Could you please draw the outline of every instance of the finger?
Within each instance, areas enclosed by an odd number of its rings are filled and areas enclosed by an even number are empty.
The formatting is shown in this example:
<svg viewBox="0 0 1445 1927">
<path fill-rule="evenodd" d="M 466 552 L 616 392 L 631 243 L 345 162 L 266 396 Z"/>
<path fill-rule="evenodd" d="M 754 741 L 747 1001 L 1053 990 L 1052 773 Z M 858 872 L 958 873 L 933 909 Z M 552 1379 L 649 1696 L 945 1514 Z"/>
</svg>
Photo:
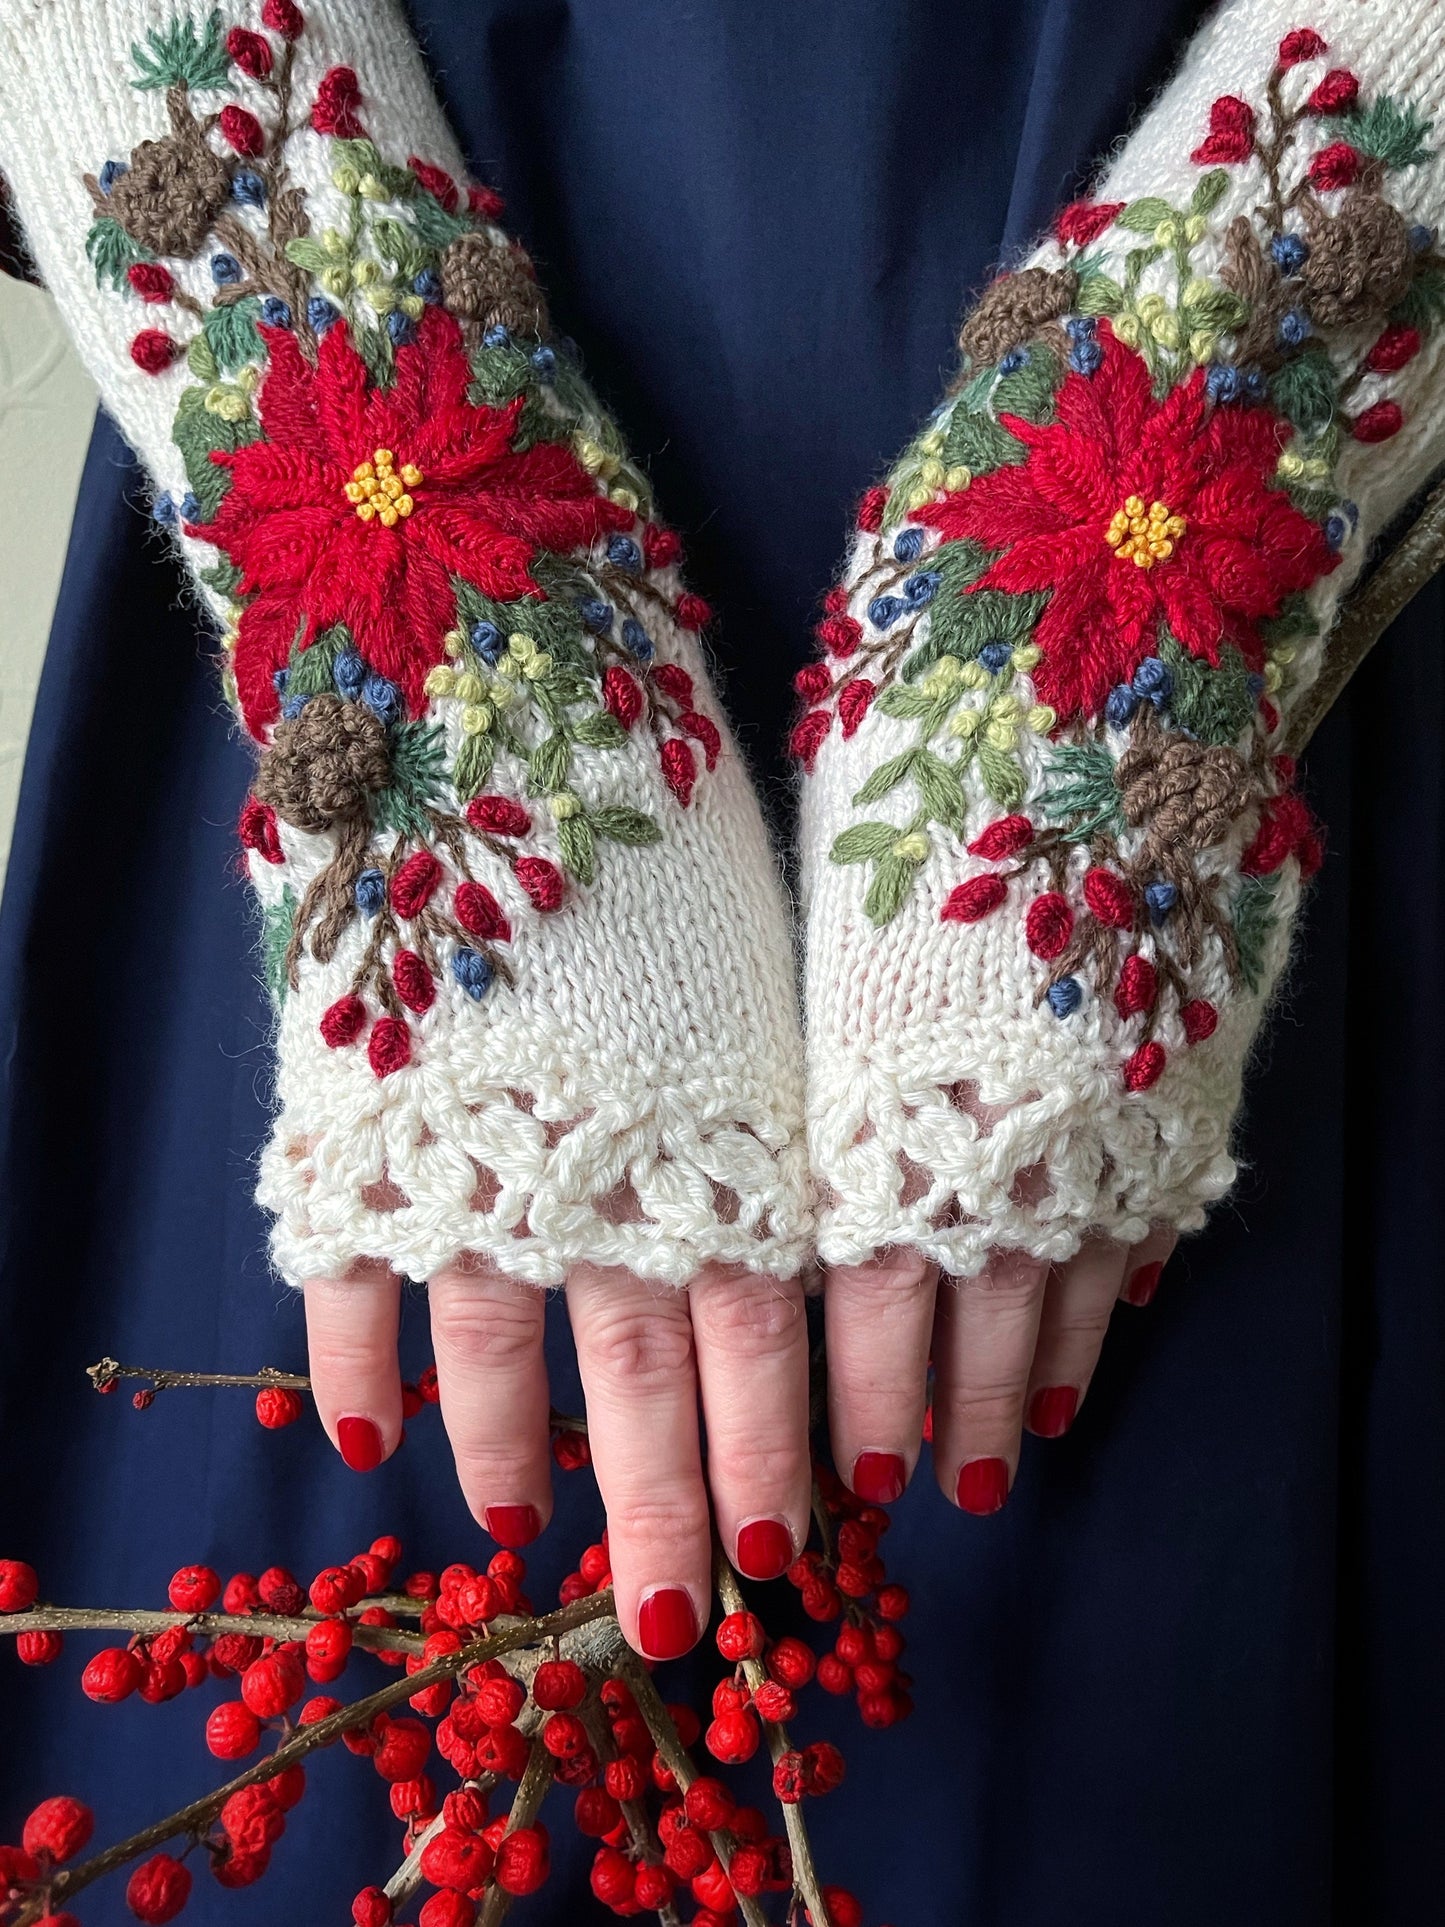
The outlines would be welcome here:
<svg viewBox="0 0 1445 1927">
<path fill-rule="evenodd" d="M 500 1546 L 518 1548 L 537 1538 L 551 1514 L 548 1387 L 543 1348 L 545 1301 L 541 1293 L 475 1260 L 437 1273 L 429 1283 L 429 1305 L 441 1413 L 454 1454 L 460 1485 L 471 1512 Z"/>
<path fill-rule="evenodd" d="M 610 1557 L 618 1618 L 626 1638 L 645 1658 L 675 1659 L 695 1644 L 706 1622 L 710 1588 L 710 1532 L 699 1442 L 696 1367 L 687 1293 L 652 1285 L 616 1267 L 578 1266 L 568 1278 L 567 1299 L 586 1402 L 593 1464 L 608 1516 Z"/>
<path fill-rule="evenodd" d="M 1037 1341 L 1048 1272 L 1046 1263 L 1015 1252 L 994 1253 L 982 1275 L 940 1289 L 934 1337 L 934 1459 L 936 1475 L 945 1493 L 963 1510 L 980 1515 L 996 1512 L 1006 1500 L 1017 1468 L 1027 1389 Z"/>
<path fill-rule="evenodd" d="M 708 1442 L 707 1474 L 720 1538 L 745 1576 L 762 1581 L 777 1578 L 796 1557 L 806 1537 L 811 1488 L 808 1442 L 808 1352 L 804 1298 L 799 1280 L 781 1281 L 720 1264 L 706 1268 L 690 1285 L 689 1299 Z"/>
<path fill-rule="evenodd" d="M 928 1361 L 938 1270 L 914 1250 L 900 1247 L 880 1252 L 864 1264 L 834 1267 L 825 1279 L 825 1319 L 831 1440 L 836 1468 L 859 1498 L 884 1505 L 901 1496 L 921 1448 Z"/>
<path fill-rule="evenodd" d="M 1070 1429 L 1093 1373 L 1123 1277 L 1126 1248 L 1112 1239 L 1095 1235 L 1087 1240 L 1073 1259 L 1051 1271 L 1046 1285 L 1037 1347 L 1030 1376 L 1026 1422 L 1029 1430 L 1042 1438 L 1057 1438 Z"/>
<path fill-rule="evenodd" d="M 1178 1235 L 1172 1228 L 1162 1227 L 1151 1231 L 1148 1238 L 1128 1251 L 1120 1294 L 1121 1301 L 1137 1308 L 1143 1308 L 1151 1302 L 1158 1288 L 1162 1272 L 1178 1243 Z"/>
<path fill-rule="evenodd" d="M 303 1287 L 312 1391 L 325 1431 L 349 1467 L 360 1472 L 373 1469 L 395 1450 L 402 1432 L 402 1397 L 397 1348 L 401 1280 L 385 1264 L 358 1263 L 344 1279 L 308 1279 Z"/>
</svg>

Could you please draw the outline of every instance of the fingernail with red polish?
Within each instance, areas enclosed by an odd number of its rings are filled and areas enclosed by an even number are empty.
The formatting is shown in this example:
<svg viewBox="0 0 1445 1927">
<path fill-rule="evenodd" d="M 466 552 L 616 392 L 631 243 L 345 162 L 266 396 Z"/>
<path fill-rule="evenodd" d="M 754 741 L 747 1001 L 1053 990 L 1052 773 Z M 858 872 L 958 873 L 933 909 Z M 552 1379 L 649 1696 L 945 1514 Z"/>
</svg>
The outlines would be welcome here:
<svg viewBox="0 0 1445 1927">
<path fill-rule="evenodd" d="M 956 1490 L 957 1504 L 965 1511 L 978 1516 L 984 1516 L 997 1512 L 1004 1504 L 1009 1494 L 1009 1473 L 1006 1461 L 997 1457 L 983 1457 L 966 1462 L 959 1470 Z"/>
<path fill-rule="evenodd" d="M 699 1633 L 697 1618 L 690 1594 L 683 1587 L 661 1586 L 644 1595 L 639 1607 L 639 1636 L 645 1656 L 658 1662 L 680 1657 L 696 1643 Z"/>
<path fill-rule="evenodd" d="M 1127 1280 L 1123 1294 L 1125 1302 L 1136 1307 L 1143 1307 L 1148 1305 L 1156 1293 L 1163 1268 L 1162 1261 L 1143 1265 L 1136 1269 Z"/>
<path fill-rule="evenodd" d="M 764 1581 L 778 1578 L 793 1561 L 793 1543 L 791 1531 L 784 1520 L 766 1517 L 751 1520 L 740 1527 L 737 1538 L 736 1565 L 744 1576 L 757 1581 Z"/>
<path fill-rule="evenodd" d="M 542 1523 L 538 1509 L 528 1504 L 488 1506 L 485 1511 L 485 1528 L 499 1546 L 508 1549 L 518 1549 L 536 1540 L 542 1529 Z"/>
<path fill-rule="evenodd" d="M 369 1471 L 379 1465 L 383 1457 L 383 1442 L 380 1430 L 370 1418 L 355 1416 L 346 1416 L 339 1419 L 337 1426 L 337 1440 L 340 1453 L 348 1467 L 359 1472 Z"/>
<path fill-rule="evenodd" d="M 893 1453 L 866 1450 L 858 1455 L 854 1463 L 850 1488 L 861 1499 L 868 1503 L 884 1505 L 894 1502 L 901 1496 L 906 1484 L 906 1470 L 903 1458 Z"/>
<path fill-rule="evenodd" d="M 1034 1434 L 1047 1439 L 1060 1437 L 1070 1428 L 1078 1408 L 1079 1396 L 1076 1388 L 1066 1385 L 1039 1388 L 1030 1402 L 1028 1413 L 1028 1427 Z"/>
</svg>

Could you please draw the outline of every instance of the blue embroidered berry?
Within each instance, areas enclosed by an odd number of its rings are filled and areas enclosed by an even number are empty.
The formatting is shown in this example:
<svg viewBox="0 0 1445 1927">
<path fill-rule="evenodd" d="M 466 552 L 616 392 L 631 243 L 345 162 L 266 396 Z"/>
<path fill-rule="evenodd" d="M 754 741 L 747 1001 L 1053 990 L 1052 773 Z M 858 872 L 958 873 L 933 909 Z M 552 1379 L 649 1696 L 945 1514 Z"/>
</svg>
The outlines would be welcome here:
<svg viewBox="0 0 1445 1927">
<path fill-rule="evenodd" d="M 534 351 L 530 357 L 530 365 L 538 380 L 549 386 L 555 379 L 557 364 L 557 358 L 553 349 L 547 346 L 541 346 Z"/>
<path fill-rule="evenodd" d="M 1277 333 L 1280 344 L 1287 346 L 1297 346 L 1313 332 L 1308 315 L 1301 309 L 1296 308 L 1286 311 L 1280 318 Z"/>
<path fill-rule="evenodd" d="M 900 597 L 889 595 L 875 597 L 869 605 L 868 612 L 870 621 L 880 630 L 888 628 L 905 610 L 907 605 Z"/>
<path fill-rule="evenodd" d="M 1007 375 L 1017 371 L 1027 365 L 1028 357 L 1026 351 L 1021 348 L 1015 348 L 1006 353 L 999 362 L 999 370 L 1001 374 Z"/>
<path fill-rule="evenodd" d="M 253 170 L 245 169 L 233 174 L 230 191 L 232 197 L 239 205 L 258 207 L 265 205 L 266 189 L 264 178 Z"/>
<path fill-rule="evenodd" d="M 1309 247 L 1302 238 L 1293 234 L 1281 234 L 1271 241 L 1270 250 L 1275 263 L 1285 276 L 1296 275 L 1309 257 Z"/>
<path fill-rule="evenodd" d="M 1418 253 L 1426 252 L 1434 246 L 1436 238 L 1436 229 L 1422 224 L 1415 224 L 1410 227 L 1408 234 L 1408 241 L 1412 250 Z M 104 175 L 102 175 L 102 185 L 104 186 Z M 120 165 L 112 163 L 107 165 Z"/>
<path fill-rule="evenodd" d="M 985 644 L 980 652 L 980 660 L 991 673 L 997 673 L 1009 665 L 1012 655 L 1012 647 L 1008 642 L 996 639 Z"/>
<path fill-rule="evenodd" d="M 1242 382 L 1239 370 L 1228 364 L 1212 364 L 1206 374 L 1205 387 L 1209 399 L 1217 405 L 1226 405 L 1234 402 L 1239 398 Z"/>
<path fill-rule="evenodd" d="M 1078 342 L 1095 338 L 1097 331 L 1097 322 L 1093 317 L 1073 316 L 1066 320 L 1065 329 L 1071 341 Z"/>
<path fill-rule="evenodd" d="M 228 252 L 222 251 L 213 255 L 210 260 L 210 270 L 214 281 L 219 287 L 241 281 L 243 272 L 240 264 L 236 257 Z"/>
<path fill-rule="evenodd" d="M 1160 658 L 1151 656 L 1144 659 L 1139 665 L 1134 676 L 1132 686 L 1135 694 L 1153 702 L 1158 708 L 1166 701 L 1172 690 L 1172 677 L 1168 668 Z"/>
<path fill-rule="evenodd" d="M 405 346 L 416 339 L 416 326 L 414 321 L 400 309 L 394 309 L 386 316 L 386 326 L 388 335 L 394 346 Z"/>
<path fill-rule="evenodd" d="M 355 649 L 344 649 L 337 654 L 333 666 L 333 679 L 338 693 L 348 700 L 361 699 L 368 672 L 365 662 Z"/>
<path fill-rule="evenodd" d="M 1082 1000 L 1083 992 L 1078 980 L 1072 977 L 1066 977 L 1051 985 L 1046 995 L 1048 1004 L 1057 1018 L 1064 1019 L 1077 1010 Z"/>
<path fill-rule="evenodd" d="M 188 491 L 183 497 L 179 506 L 179 512 L 182 519 L 188 523 L 195 523 L 201 520 L 201 506 L 198 499 L 194 493 Z"/>
<path fill-rule="evenodd" d="M 482 346 L 492 349 L 504 348 L 510 345 L 511 339 L 511 331 L 500 323 L 487 329 L 482 338 Z"/>
<path fill-rule="evenodd" d="M 1114 727 L 1121 728 L 1127 725 L 1136 710 L 1139 700 L 1133 689 L 1121 683 L 1110 693 L 1105 710 L 1106 720 Z"/>
<path fill-rule="evenodd" d="M 1243 384 L 1246 397 L 1250 402 L 1260 403 L 1266 399 L 1268 390 L 1264 374 L 1258 369 L 1249 369 L 1243 373 Z"/>
<path fill-rule="evenodd" d="M 280 709 L 284 720 L 293 720 L 300 715 L 309 699 L 307 695 L 301 694 L 285 698 Z"/>
<path fill-rule="evenodd" d="M 609 542 L 607 551 L 609 563 L 631 576 L 641 572 L 643 561 L 642 551 L 636 541 L 625 535 L 614 535 Z"/>
<path fill-rule="evenodd" d="M 129 171 L 128 162 L 108 159 L 103 165 L 99 173 L 98 182 L 102 192 L 108 195 L 118 179 Z"/>
<path fill-rule="evenodd" d="M 1256 672 L 1251 674 L 1247 679 L 1247 686 L 1252 694 L 1256 699 L 1263 694 L 1266 687 L 1264 676 Z"/>
<path fill-rule="evenodd" d="M 307 303 L 307 320 L 313 331 L 318 334 L 324 334 L 340 317 L 339 312 L 333 304 L 321 296 L 311 296 Z"/>
<path fill-rule="evenodd" d="M 442 288 L 440 278 L 435 270 L 428 268 L 421 271 L 413 278 L 412 287 L 414 292 L 429 304 L 438 304 L 442 298 Z"/>
<path fill-rule="evenodd" d="M 1324 526 L 1325 539 L 1331 550 L 1337 552 L 1342 548 L 1350 532 L 1350 526 L 1346 516 L 1335 510 L 1328 516 Z"/>
<path fill-rule="evenodd" d="M 604 634 L 610 629 L 615 613 L 611 605 L 605 601 L 597 598 L 592 598 L 579 603 L 579 614 L 584 627 L 592 634 Z"/>
<path fill-rule="evenodd" d="M 1097 371 L 1103 360 L 1103 346 L 1094 338 L 1075 342 L 1069 353 L 1069 364 L 1074 371 L 1086 377 L 1091 376 Z"/>
<path fill-rule="evenodd" d="M 639 661 L 647 662 L 652 660 L 654 652 L 653 642 L 644 627 L 636 618 L 628 617 L 623 623 L 621 633 L 623 643 Z"/>
<path fill-rule="evenodd" d="M 506 647 L 506 642 L 499 628 L 489 621 L 480 620 L 473 625 L 468 636 L 471 646 L 482 659 L 493 667 L 497 664 Z"/>
<path fill-rule="evenodd" d="M 153 519 L 163 527 L 174 527 L 178 517 L 178 508 L 172 496 L 166 494 L 157 498 L 153 505 L 152 512 Z"/>
<path fill-rule="evenodd" d="M 288 669 L 283 667 L 274 671 L 272 676 L 273 686 L 278 696 L 284 696 L 289 680 L 290 673 Z"/>
<path fill-rule="evenodd" d="M 941 574 L 936 571 L 923 571 L 909 578 L 904 585 L 904 594 L 909 607 L 923 607 L 933 599 L 941 583 Z"/>
<path fill-rule="evenodd" d="M 267 325 L 282 328 L 289 328 L 292 323 L 292 310 L 287 302 L 276 296 L 266 296 L 261 303 L 260 319 Z"/>
<path fill-rule="evenodd" d="M 895 540 L 893 551 L 896 560 L 905 564 L 909 564 L 916 560 L 922 551 L 924 539 L 922 531 L 917 528 L 906 528 L 899 533 Z"/>
<path fill-rule="evenodd" d="M 357 876 L 354 886 L 354 899 L 358 910 L 364 915 L 370 917 L 375 915 L 382 909 L 386 895 L 386 885 L 384 875 L 378 868 L 366 868 Z"/>
<path fill-rule="evenodd" d="M 403 713 L 403 700 L 401 691 L 396 685 L 375 672 L 367 673 L 361 692 L 362 699 L 384 725 L 389 726 L 400 719 Z"/>
<path fill-rule="evenodd" d="M 1144 899 L 1151 922 L 1157 927 L 1161 925 L 1175 906 L 1178 894 L 1176 885 L 1166 881 L 1158 881 L 1147 886 L 1143 893 Z"/>
<path fill-rule="evenodd" d="M 452 972 L 455 979 L 468 996 L 478 1001 L 483 998 L 494 980 L 493 968 L 482 954 L 468 947 L 464 947 L 457 950 L 452 959 Z"/>
</svg>

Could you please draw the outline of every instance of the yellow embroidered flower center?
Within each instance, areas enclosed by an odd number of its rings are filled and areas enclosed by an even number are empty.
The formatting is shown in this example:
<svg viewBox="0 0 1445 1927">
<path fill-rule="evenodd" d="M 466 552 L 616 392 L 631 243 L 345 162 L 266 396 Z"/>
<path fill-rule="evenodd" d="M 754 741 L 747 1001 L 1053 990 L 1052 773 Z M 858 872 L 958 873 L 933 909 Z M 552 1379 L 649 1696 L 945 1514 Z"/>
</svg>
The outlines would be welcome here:
<svg viewBox="0 0 1445 1927">
<path fill-rule="evenodd" d="M 386 527 L 391 527 L 412 513 L 415 505 L 411 491 L 424 480 L 421 470 L 411 463 L 404 463 L 397 469 L 393 450 L 378 447 L 370 461 L 363 461 L 355 467 L 351 480 L 344 485 L 345 496 L 355 507 L 355 514 L 364 522 L 376 520 Z"/>
<path fill-rule="evenodd" d="M 1171 556 L 1187 525 L 1184 516 L 1171 513 L 1166 504 L 1156 499 L 1147 508 L 1141 496 L 1131 495 L 1120 510 L 1115 513 L 1105 533 L 1105 540 L 1114 549 L 1117 560 L 1133 562 L 1139 568 L 1148 569 Z"/>
</svg>

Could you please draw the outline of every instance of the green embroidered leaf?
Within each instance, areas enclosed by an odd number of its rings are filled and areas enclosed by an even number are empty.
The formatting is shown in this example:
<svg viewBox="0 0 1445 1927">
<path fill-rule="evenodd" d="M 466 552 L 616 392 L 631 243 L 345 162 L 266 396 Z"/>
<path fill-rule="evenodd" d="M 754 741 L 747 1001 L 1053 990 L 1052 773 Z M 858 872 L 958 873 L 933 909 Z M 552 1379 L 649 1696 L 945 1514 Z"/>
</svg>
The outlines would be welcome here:
<svg viewBox="0 0 1445 1927">
<path fill-rule="evenodd" d="M 1013 810 L 1023 800 L 1026 788 L 1024 775 L 1013 757 L 984 740 L 979 740 L 976 751 L 979 769 L 989 796 L 1004 809 Z"/>
<path fill-rule="evenodd" d="M 204 333 L 194 336 L 187 350 L 187 364 L 190 372 L 200 380 L 209 383 L 215 383 L 220 377 L 220 370 L 211 346 Z"/>
<path fill-rule="evenodd" d="M 916 748 L 911 748 L 883 763 L 858 790 L 853 798 L 854 805 L 861 807 L 875 803 L 880 800 L 909 776 L 917 759 L 922 752 Z"/>
<path fill-rule="evenodd" d="M 1023 463 L 1027 458 L 1027 449 L 988 415 L 955 409 L 950 423 L 941 457 L 945 467 L 965 465 L 976 474 L 988 472 L 1005 465 Z"/>
<path fill-rule="evenodd" d="M 217 511 L 229 485 L 229 472 L 211 461 L 212 452 L 231 452 L 255 440 L 260 431 L 257 423 L 251 417 L 233 423 L 205 408 L 206 390 L 192 387 L 183 393 L 172 428 L 172 439 L 182 454 L 190 487 L 200 505 L 200 521 L 210 521 Z"/>
<path fill-rule="evenodd" d="M 660 842 L 663 831 L 653 818 L 641 811 L 623 807 L 610 807 L 592 811 L 589 819 L 596 835 L 629 845 L 644 846 Z"/>
<path fill-rule="evenodd" d="M 310 273 L 318 274 L 336 263 L 332 254 L 318 242 L 308 237 L 297 237 L 286 242 L 284 250 L 286 258 L 294 265 Z"/>
<path fill-rule="evenodd" d="M 302 648 L 293 647 L 288 663 L 286 696 L 312 696 L 331 691 L 334 686 L 334 668 L 337 655 L 351 643 L 351 635 L 345 625 L 337 624 L 315 637 L 309 646 Z"/>
<path fill-rule="evenodd" d="M 1241 975 L 1250 991 L 1257 993 L 1262 987 L 1267 947 L 1276 922 L 1277 877 L 1243 877 L 1234 895 L 1231 908 Z"/>
<path fill-rule="evenodd" d="M 461 236 L 474 230 L 469 218 L 451 214 L 427 191 L 418 189 L 411 204 L 412 219 L 418 239 L 424 247 L 439 253 Z"/>
<path fill-rule="evenodd" d="M 377 387 L 385 388 L 391 385 L 395 369 L 395 354 L 394 345 L 384 327 L 373 325 L 357 313 L 353 313 L 351 320 L 353 342 L 366 365 L 371 382 Z"/>
<path fill-rule="evenodd" d="M 240 567 L 224 559 L 208 568 L 197 571 L 200 581 L 213 590 L 218 596 L 235 598 L 244 574 Z"/>
<path fill-rule="evenodd" d="M 594 881 L 596 866 L 595 842 L 592 828 L 583 816 L 563 819 L 558 825 L 558 845 L 563 867 L 583 885 L 589 885 Z"/>
<path fill-rule="evenodd" d="M 432 257 L 430 252 L 419 245 L 414 229 L 405 222 L 394 217 L 380 217 L 373 222 L 371 232 L 379 254 L 396 266 L 399 277 L 411 280 L 428 265 Z"/>
<path fill-rule="evenodd" d="M 1158 197 L 1145 197 L 1126 207 L 1116 218 L 1116 224 L 1133 232 L 1152 233 L 1164 221 L 1175 217 L 1175 212 L 1168 202 Z"/>
<path fill-rule="evenodd" d="M 491 775 L 496 753 L 495 741 L 490 733 L 478 733 L 464 738 L 454 766 L 452 780 L 459 799 L 465 803 L 479 793 Z"/>
<path fill-rule="evenodd" d="M 994 392 L 993 400 L 996 413 L 1012 415 L 1038 425 L 1053 419 L 1054 397 L 1060 381 L 1060 369 L 1057 356 L 1044 344 L 1036 343 L 1027 352 L 1027 359 L 1023 366 L 1000 378 Z"/>
<path fill-rule="evenodd" d="M 565 785 L 571 758 L 571 746 L 566 736 L 559 732 L 549 737 L 532 751 L 529 760 L 528 782 L 531 793 L 537 795 L 549 795 Z"/>
<path fill-rule="evenodd" d="M 1322 486 L 1291 482 L 1286 489 L 1293 505 L 1303 514 L 1313 520 L 1322 521 L 1337 504 L 1339 499 L 1337 491 Z"/>
<path fill-rule="evenodd" d="M 840 865 L 877 860 L 886 857 L 899 837 L 897 828 L 886 823 L 871 821 L 853 825 L 839 834 L 830 851 L 830 860 Z"/>
<path fill-rule="evenodd" d="M 87 234 L 85 245 L 86 253 L 92 265 L 98 287 L 104 282 L 117 291 L 124 283 L 128 269 L 133 265 L 153 258 L 146 250 L 142 249 L 114 217 L 102 216 L 94 221 Z"/>
<path fill-rule="evenodd" d="M 1171 673 L 1172 685 L 1168 707 L 1174 723 L 1207 744 L 1233 745 L 1250 726 L 1257 706 L 1248 667 L 1238 650 L 1228 646 L 1222 649 L 1220 666 L 1216 669 L 1185 651 L 1168 631 L 1162 633 L 1158 652 Z"/>
<path fill-rule="evenodd" d="M 263 981 L 278 1009 L 284 1002 L 288 987 L 285 961 L 293 930 L 297 906 L 296 895 L 289 884 L 284 887 L 281 899 L 264 909 L 261 936 L 261 960 Z"/>
<path fill-rule="evenodd" d="M 1098 269 L 1080 273 L 1080 285 L 1075 304 L 1076 309 L 1081 315 L 1097 317 L 1116 314 L 1125 306 L 1127 298 L 1124 289 L 1115 279 Z"/>
<path fill-rule="evenodd" d="M 472 356 L 473 378 L 471 397 L 477 403 L 495 407 L 503 406 L 525 392 L 533 374 L 529 358 L 524 349 L 510 341 L 496 346 L 479 348 Z"/>
<path fill-rule="evenodd" d="M 422 194 L 420 183 L 410 169 L 387 162 L 369 139 L 362 137 L 351 139 L 338 139 L 333 142 L 330 156 L 333 172 L 348 168 L 359 177 L 375 183 L 387 191 L 391 198 L 409 200 Z"/>
<path fill-rule="evenodd" d="M 1003 641 L 1016 648 L 1028 641 L 1046 602 L 1046 592 L 1028 592 L 1017 595 L 998 590 L 977 588 L 946 597 L 941 589 L 931 608 L 928 635 L 903 664 L 901 673 L 905 681 L 913 681 L 945 654 L 963 661 L 974 660 L 989 641 Z"/>
<path fill-rule="evenodd" d="M 1189 212 L 1194 215 L 1206 215 L 1212 211 L 1226 191 L 1229 179 L 1228 172 L 1225 168 L 1214 168 L 1202 175 L 1196 184 L 1190 201 Z"/>
<path fill-rule="evenodd" d="M 390 751 L 392 784 L 372 797 L 372 815 L 378 826 L 412 837 L 422 836 L 428 828 L 427 806 L 435 801 L 445 779 L 445 742 L 443 729 L 417 721 L 400 724 L 392 733 Z"/>
<path fill-rule="evenodd" d="M 1180 306 L 1181 321 L 1188 330 L 1204 329 L 1213 332 L 1222 332 L 1242 327 L 1249 316 L 1248 305 L 1242 298 L 1224 287 L 1209 287 L 1198 294 L 1185 299 Z"/>
<path fill-rule="evenodd" d="M 1163 250 L 1156 245 L 1129 251 L 1125 258 L 1125 285 L 1126 295 L 1131 297 L 1136 294 L 1145 269 L 1161 257 Z"/>
<path fill-rule="evenodd" d="M 1427 332 L 1445 316 L 1445 272 L 1433 267 L 1424 267 L 1418 270 L 1408 291 L 1390 312 L 1390 320 Z"/>
<path fill-rule="evenodd" d="M 914 777 L 923 806 L 930 819 L 956 831 L 963 830 L 966 814 L 966 802 L 957 769 L 931 752 L 920 750 L 914 772 Z"/>
<path fill-rule="evenodd" d="M 1269 388 L 1271 401 L 1305 435 L 1320 433 L 1333 421 L 1337 406 L 1338 392 L 1337 378 L 1329 354 L 1322 347 L 1301 353 L 1287 362 L 1270 377 Z"/>
<path fill-rule="evenodd" d="M 1398 101 L 1387 95 L 1380 95 L 1368 107 L 1334 119 L 1331 124 L 1334 133 L 1359 151 L 1393 169 L 1420 164 L 1429 158 L 1432 150 L 1425 144 L 1434 123 L 1421 115 L 1411 103 Z"/>
<path fill-rule="evenodd" d="M 588 747 L 604 749 L 616 749 L 626 741 L 626 732 L 616 717 L 606 712 L 599 712 L 580 719 L 571 726 L 571 732 L 576 742 Z"/>
<path fill-rule="evenodd" d="M 897 913 L 915 881 L 920 865 L 911 859 L 888 855 L 878 862 L 864 901 L 865 912 L 877 927 L 887 924 Z"/>
<path fill-rule="evenodd" d="M 1107 748 L 1100 745 L 1059 745 L 1046 770 L 1048 780 L 1039 802 L 1045 816 L 1056 823 L 1071 825 L 1066 833 L 1073 839 L 1083 841 L 1100 829 L 1122 829 L 1117 788 L 1114 779 L 1114 761 Z"/>
<path fill-rule="evenodd" d="M 132 84 L 139 91 L 151 91 L 182 83 L 194 92 L 218 88 L 228 81 L 230 62 L 222 32 L 221 14 L 213 10 L 200 35 L 191 16 L 178 14 L 166 31 L 149 30 L 145 36 L 150 52 L 133 42 L 130 52 L 139 76 Z"/>
<path fill-rule="evenodd" d="M 938 704 L 939 698 L 916 686 L 893 685 L 878 700 L 876 706 L 880 713 L 902 720 L 917 720 L 929 714 Z"/>
<path fill-rule="evenodd" d="M 1319 625 L 1303 594 L 1296 592 L 1286 598 L 1278 616 L 1260 621 L 1259 628 L 1268 648 L 1272 648 L 1282 644 L 1311 637 L 1319 633 Z"/>
<path fill-rule="evenodd" d="M 258 297 L 248 296 L 236 302 L 211 308 L 206 314 L 203 324 L 204 336 L 220 369 L 231 372 L 262 357 L 262 344 L 257 325 L 261 305 Z"/>
</svg>

